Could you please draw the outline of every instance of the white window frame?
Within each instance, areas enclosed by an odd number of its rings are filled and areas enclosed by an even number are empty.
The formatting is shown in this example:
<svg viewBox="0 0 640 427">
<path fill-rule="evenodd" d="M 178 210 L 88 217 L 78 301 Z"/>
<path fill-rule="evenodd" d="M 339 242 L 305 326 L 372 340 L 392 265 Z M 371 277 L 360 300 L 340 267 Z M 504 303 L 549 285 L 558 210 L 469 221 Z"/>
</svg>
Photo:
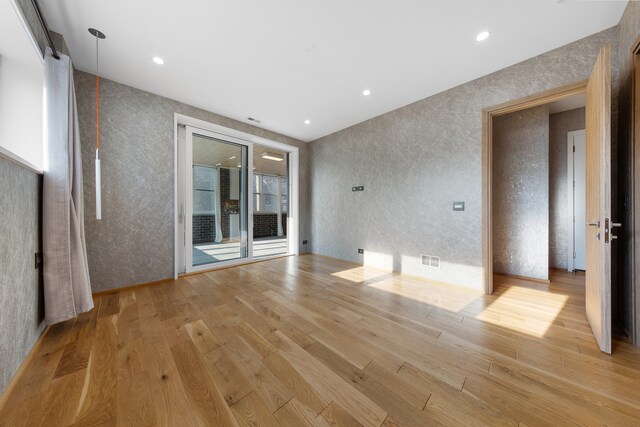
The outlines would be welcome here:
<svg viewBox="0 0 640 427">
<path fill-rule="evenodd" d="M 283 196 L 281 190 L 282 178 L 288 178 L 282 176 L 265 173 L 254 173 L 253 176 L 254 178 L 253 185 L 255 185 L 255 176 L 265 176 L 274 177 L 278 179 L 277 190 L 275 194 L 266 194 L 266 195 L 272 196 L 276 198 L 281 207 L 282 203 L 282 198 Z M 265 212 L 256 210 L 256 206 L 254 206 L 254 214 L 277 214 L 278 210 L 276 206 L 276 211 L 272 212 Z M 257 192 L 253 191 L 252 195 L 257 195 L 264 196 L 266 193 L 261 192 Z M 286 212 L 282 212 L 283 214 Z"/>
<path fill-rule="evenodd" d="M 195 181 L 192 189 L 193 193 L 193 197 L 195 198 L 195 195 L 196 191 L 210 191 L 214 193 L 214 197 L 218 197 L 217 191 L 215 190 L 217 183 L 218 182 L 214 182 L 214 190 L 201 190 L 195 188 Z M 213 211 L 193 212 L 194 215 L 199 215 L 206 216 L 217 215 L 217 212 L 214 210 Z M 218 168 L 206 165 L 193 164 L 192 166 L 195 167 L 200 167 L 212 169 L 220 169 Z M 215 202 L 214 204 L 214 208 L 215 210 Z M 215 176 L 214 174 L 214 179 L 216 179 Z"/>
<path fill-rule="evenodd" d="M 192 127 L 205 132 L 204 135 L 225 141 L 247 145 L 248 159 L 247 176 L 250 183 L 253 183 L 254 176 L 252 168 L 253 162 L 253 146 L 257 145 L 288 153 L 289 157 L 288 185 L 289 201 L 287 220 L 287 231 L 288 251 L 285 255 L 299 255 L 299 151 L 297 147 L 247 133 L 177 113 L 174 113 L 174 277 L 177 279 L 184 269 L 183 260 L 186 266 L 191 260 L 191 252 L 186 250 L 186 243 L 184 237 L 186 220 L 181 224 L 179 220 L 185 211 L 185 206 L 180 206 L 178 187 L 185 184 L 179 181 L 179 172 L 178 156 L 179 148 L 178 127 L 182 125 Z M 253 194 L 252 189 L 248 188 L 247 206 L 248 222 L 248 257 L 236 260 L 224 261 L 190 268 L 191 272 L 213 270 L 226 267 L 245 264 L 253 262 Z M 269 258 L 260 258 L 261 261 Z"/>
</svg>

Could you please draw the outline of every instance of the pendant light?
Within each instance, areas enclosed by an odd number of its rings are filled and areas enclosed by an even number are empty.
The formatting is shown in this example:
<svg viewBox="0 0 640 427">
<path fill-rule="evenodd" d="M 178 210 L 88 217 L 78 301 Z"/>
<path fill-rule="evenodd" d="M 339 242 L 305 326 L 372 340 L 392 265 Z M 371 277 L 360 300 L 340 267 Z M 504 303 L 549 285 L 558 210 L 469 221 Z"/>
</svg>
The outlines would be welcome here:
<svg viewBox="0 0 640 427">
<path fill-rule="evenodd" d="M 99 90 L 99 40 L 106 38 L 105 34 L 98 30 L 90 27 L 88 30 L 91 35 L 95 37 L 96 41 L 96 64 L 95 87 L 95 103 L 96 125 L 96 146 L 95 153 L 96 151 L 95 164 L 95 183 L 96 187 L 95 191 L 96 195 L 96 219 L 101 220 L 101 183 L 100 160 L 99 152 L 100 148 L 100 113 Z"/>
</svg>

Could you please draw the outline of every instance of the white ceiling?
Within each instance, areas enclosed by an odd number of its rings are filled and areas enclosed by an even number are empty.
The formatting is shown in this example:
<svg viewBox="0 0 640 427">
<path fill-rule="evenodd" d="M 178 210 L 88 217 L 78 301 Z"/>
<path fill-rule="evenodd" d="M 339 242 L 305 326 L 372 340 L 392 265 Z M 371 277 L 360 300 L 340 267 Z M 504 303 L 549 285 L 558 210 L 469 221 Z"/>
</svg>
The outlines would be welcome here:
<svg viewBox="0 0 640 427">
<path fill-rule="evenodd" d="M 490 0 L 273 0 L 165 0 L 143 1 L 119 0 L 40 0 L 50 27 L 64 35 L 76 66 L 84 71 L 95 72 L 95 41 L 87 31 L 88 26 L 98 28 L 108 36 L 100 45 L 100 73 L 104 77 L 242 121 L 250 116 L 262 120 L 258 126 L 306 141 L 310 141 L 616 25 L 627 1 Z M 482 44 L 475 41 L 476 33 L 488 29 L 492 36 Z M 165 65 L 159 66 L 150 61 L 153 55 L 163 57 Z M 365 87 L 373 92 L 368 98 L 361 95 Z"/>
<path fill-rule="evenodd" d="M 559 100 L 548 104 L 549 114 L 554 114 L 575 109 L 587 106 L 586 105 L 586 94 L 582 93 L 574 95 Z"/>
</svg>

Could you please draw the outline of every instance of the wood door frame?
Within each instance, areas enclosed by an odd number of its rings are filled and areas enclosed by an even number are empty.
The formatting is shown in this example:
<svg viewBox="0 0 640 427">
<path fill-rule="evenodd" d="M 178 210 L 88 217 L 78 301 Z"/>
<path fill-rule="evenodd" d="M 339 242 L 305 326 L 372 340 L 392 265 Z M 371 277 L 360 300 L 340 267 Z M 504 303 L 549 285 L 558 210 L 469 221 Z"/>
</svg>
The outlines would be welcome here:
<svg viewBox="0 0 640 427">
<path fill-rule="evenodd" d="M 631 51 L 631 97 L 630 104 L 631 110 L 630 131 L 631 145 L 630 143 L 631 169 L 630 189 L 629 193 L 632 198 L 630 205 L 631 230 L 628 231 L 632 239 L 631 250 L 632 267 L 631 272 L 632 309 L 631 315 L 633 331 L 629 331 L 632 343 L 636 346 L 640 345 L 640 282 L 636 280 L 640 275 L 640 260 L 636 259 L 636 254 L 640 253 L 640 239 L 635 239 L 635 231 L 640 224 L 640 185 L 636 185 L 635 179 L 640 179 L 640 162 L 636 160 L 636 155 L 640 153 L 640 113 L 640 94 L 640 35 L 636 40 Z"/>
<path fill-rule="evenodd" d="M 495 106 L 482 109 L 482 194 L 482 201 L 483 207 L 482 212 L 483 244 L 483 289 L 485 294 L 493 294 L 493 257 L 492 214 L 492 162 L 493 134 L 492 125 L 494 117 L 546 104 L 578 94 L 585 93 L 588 80 L 578 82 L 506 102 Z"/>
</svg>

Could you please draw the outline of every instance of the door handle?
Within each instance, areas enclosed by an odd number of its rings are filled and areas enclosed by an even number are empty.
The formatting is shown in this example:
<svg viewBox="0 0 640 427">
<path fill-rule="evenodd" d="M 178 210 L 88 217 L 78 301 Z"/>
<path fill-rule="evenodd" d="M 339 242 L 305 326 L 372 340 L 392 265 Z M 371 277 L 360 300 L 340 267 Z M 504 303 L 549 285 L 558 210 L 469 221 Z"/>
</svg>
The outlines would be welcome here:
<svg viewBox="0 0 640 427">
<path fill-rule="evenodd" d="M 616 228 L 621 228 L 622 226 L 622 224 L 621 223 L 617 223 L 611 222 L 610 225 L 611 228 L 618 227 Z M 617 240 L 618 238 L 618 236 L 616 236 L 611 233 L 610 235 L 610 239 L 613 240 Z"/>
</svg>

